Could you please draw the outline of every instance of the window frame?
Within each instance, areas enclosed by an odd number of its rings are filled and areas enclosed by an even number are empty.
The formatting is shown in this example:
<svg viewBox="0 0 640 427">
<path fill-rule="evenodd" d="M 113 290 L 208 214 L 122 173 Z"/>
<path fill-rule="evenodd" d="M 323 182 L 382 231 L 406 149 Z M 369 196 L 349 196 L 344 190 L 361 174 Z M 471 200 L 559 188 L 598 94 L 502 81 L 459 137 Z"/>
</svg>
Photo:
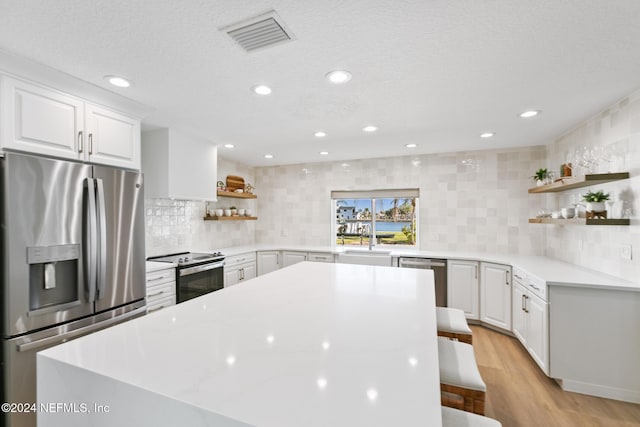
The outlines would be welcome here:
<svg viewBox="0 0 640 427">
<path fill-rule="evenodd" d="M 347 247 L 347 245 L 338 243 L 338 220 L 337 216 L 338 208 L 337 200 L 370 200 L 371 206 L 371 227 L 368 236 L 370 244 L 357 246 L 353 244 L 353 248 L 363 247 L 364 248 L 390 248 L 392 247 L 405 249 L 409 248 L 414 249 L 418 249 L 420 244 L 419 231 L 419 189 L 394 189 L 389 190 L 365 190 L 331 191 L 331 226 L 332 246 L 337 247 Z M 416 225 L 415 239 L 413 244 L 392 244 L 378 243 L 375 237 L 377 230 L 376 205 L 378 199 L 390 199 L 388 198 L 407 199 L 411 198 L 415 199 L 415 205 L 413 213 L 413 217 Z"/>
</svg>

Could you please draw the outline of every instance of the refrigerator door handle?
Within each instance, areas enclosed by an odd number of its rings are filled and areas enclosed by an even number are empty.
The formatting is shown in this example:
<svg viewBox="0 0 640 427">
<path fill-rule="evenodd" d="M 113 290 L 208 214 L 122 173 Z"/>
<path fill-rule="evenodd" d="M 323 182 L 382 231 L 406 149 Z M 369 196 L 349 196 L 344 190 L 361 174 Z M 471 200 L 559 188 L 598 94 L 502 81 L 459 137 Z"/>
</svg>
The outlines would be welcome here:
<svg viewBox="0 0 640 427">
<path fill-rule="evenodd" d="M 98 236 L 97 281 L 97 299 L 101 299 L 104 295 L 106 283 L 107 250 L 106 247 L 107 236 L 106 227 L 106 211 L 104 187 L 102 179 L 96 179 L 97 193 L 97 204 L 98 226 L 99 236 Z"/>
<path fill-rule="evenodd" d="M 120 315 L 101 322 L 82 327 L 63 334 L 52 336 L 35 341 L 17 345 L 17 352 L 23 352 L 33 350 L 37 350 L 57 342 L 62 343 L 74 338 L 86 335 L 92 332 L 103 329 L 111 325 L 122 322 L 122 321 L 136 316 L 146 312 L 146 307 L 141 307 L 124 314 Z"/>
<path fill-rule="evenodd" d="M 94 178 L 86 178 L 85 183 L 85 198 L 85 222 L 86 226 L 83 234 L 84 240 L 83 251 L 85 276 L 88 292 L 88 298 L 89 302 L 95 301 L 96 295 L 96 278 L 97 242 L 97 224 L 96 205 L 95 182 Z"/>
</svg>

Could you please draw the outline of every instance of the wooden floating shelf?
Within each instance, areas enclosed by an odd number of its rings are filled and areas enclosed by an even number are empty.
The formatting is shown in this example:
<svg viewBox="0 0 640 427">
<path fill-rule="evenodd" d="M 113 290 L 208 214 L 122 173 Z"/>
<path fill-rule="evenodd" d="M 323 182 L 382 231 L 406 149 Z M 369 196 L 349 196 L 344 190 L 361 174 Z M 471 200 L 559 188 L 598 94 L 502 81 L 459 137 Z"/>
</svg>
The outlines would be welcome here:
<svg viewBox="0 0 640 427">
<path fill-rule="evenodd" d="M 217 194 L 218 196 L 234 198 L 249 199 L 256 199 L 258 195 L 247 193 L 240 193 L 225 191 L 217 190 Z"/>
<path fill-rule="evenodd" d="M 564 219 L 542 218 L 530 218 L 528 223 L 543 224 L 568 225 L 591 225 L 614 226 L 625 226 L 630 225 L 630 219 L 592 219 L 582 218 Z"/>
<path fill-rule="evenodd" d="M 615 181 L 627 179 L 630 177 L 629 172 L 623 172 L 619 173 L 592 174 L 581 176 L 561 178 L 561 179 L 553 183 L 535 187 L 529 189 L 527 193 L 543 193 L 558 192 L 600 184 Z"/>
<path fill-rule="evenodd" d="M 210 220 L 229 221 L 241 221 L 252 220 L 256 220 L 259 218 L 251 216 L 250 217 L 246 216 L 242 216 L 236 215 L 234 216 L 224 216 L 220 217 L 214 216 L 206 216 L 202 219 L 206 220 Z"/>
</svg>

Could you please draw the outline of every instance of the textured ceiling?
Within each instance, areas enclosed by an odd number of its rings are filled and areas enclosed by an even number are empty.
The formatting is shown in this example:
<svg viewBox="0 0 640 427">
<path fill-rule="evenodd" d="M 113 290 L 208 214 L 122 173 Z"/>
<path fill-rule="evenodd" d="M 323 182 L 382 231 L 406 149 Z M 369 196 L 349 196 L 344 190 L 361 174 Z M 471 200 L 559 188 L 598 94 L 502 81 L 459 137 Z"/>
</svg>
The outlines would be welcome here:
<svg viewBox="0 0 640 427">
<path fill-rule="evenodd" d="M 545 144 L 581 121 L 640 86 L 640 1 L 634 0 L 275 0 L 40 0 L 0 0 L 0 49 L 30 58 L 153 107 L 156 111 L 144 121 L 147 126 L 175 126 L 217 142 L 236 144 L 235 150 L 221 149 L 223 156 L 252 165 L 277 164 L 404 155 L 435 152 Z M 218 29 L 273 9 L 297 38 L 292 42 L 248 54 Z M 347 85 L 330 85 L 323 76 L 332 69 L 348 69 L 354 77 Z M 129 89 L 110 88 L 102 78 L 108 74 L 124 75 L 136 83 Z M 267 83 L 274 91 L 269 97 L 258 97 L 248 90 L 257 83 Z M 529 108 L 544 111 L 538 118 L 522 120 L 517 114 Z M 381 129 L 373 134 L 364 134 L 361 127 L 373 123 Z M 496 137 L 486 140 L 478 138 L 483 131 L 496 131 Z M 329 135 L 321 141 L 313 136 L 315 130 L 324 130 Z M 418 147 L 408 151 L 403 145 L 416 142 Z M 266 153 L 274 154 L 272 161 L 262 157 Z M 329 156 L 318 156 L 322 149 L 330 152 Z"/>
</svg>

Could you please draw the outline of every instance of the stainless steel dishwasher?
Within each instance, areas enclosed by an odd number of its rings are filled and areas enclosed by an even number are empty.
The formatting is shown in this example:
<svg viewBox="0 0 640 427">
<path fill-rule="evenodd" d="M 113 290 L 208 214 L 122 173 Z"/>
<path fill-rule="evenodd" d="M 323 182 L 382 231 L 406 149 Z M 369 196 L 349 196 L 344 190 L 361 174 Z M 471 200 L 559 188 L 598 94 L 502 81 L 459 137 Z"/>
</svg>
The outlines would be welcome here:
<svg viewBox="0 0 640 427">
<path fill-rule="evenodd" d="M 434 271 L 435 283 L 435 294 L 436 306 L 443 307 L 447 307 L 447 263 L 446 259 L 431 259 L 408 257 L 399 257 L 399 267 L 403 268 L 407 268 L 430 269 Z"/>
</svg>

